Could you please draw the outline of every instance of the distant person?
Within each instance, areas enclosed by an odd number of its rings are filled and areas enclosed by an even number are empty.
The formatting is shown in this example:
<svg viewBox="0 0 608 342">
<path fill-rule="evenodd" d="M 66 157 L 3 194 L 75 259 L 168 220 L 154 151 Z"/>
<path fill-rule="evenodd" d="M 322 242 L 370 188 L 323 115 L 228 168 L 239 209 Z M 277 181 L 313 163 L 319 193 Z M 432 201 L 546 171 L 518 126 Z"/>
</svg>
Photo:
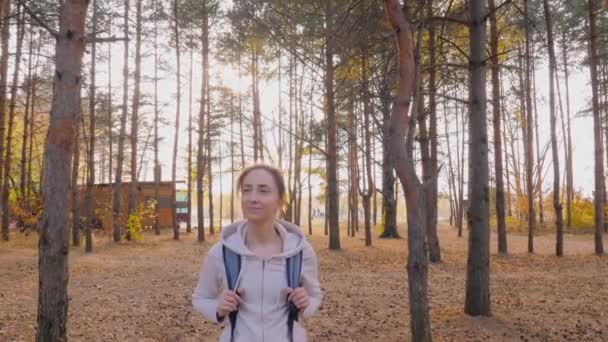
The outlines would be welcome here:
<svg viewBox="0 0 608 342">
<path fill-rule="evenodd" d="M 257 164 L 243 169 L 236 184 L 241 196 L 241 204 L 244 220 L 229 225 L 222 231 L 221 241 L 212 246 L 204 260 L 197 285 L 193 294 L 193 306 L 209 320 L 218 323 L 228 318 L 228 324 L 218 339 L 222 342 L 277 341 L 301 342 L 306 341 L 306 332 L 297 322 L 298 318 L 311 316 L 320 306 L 322 295 L 318 278 L 316 254 L 299 227 L 278 219 L 277 216 L 284 204 L 285 184 L 282 174 L 278 169 L 262 164 Z"/>
</svg>

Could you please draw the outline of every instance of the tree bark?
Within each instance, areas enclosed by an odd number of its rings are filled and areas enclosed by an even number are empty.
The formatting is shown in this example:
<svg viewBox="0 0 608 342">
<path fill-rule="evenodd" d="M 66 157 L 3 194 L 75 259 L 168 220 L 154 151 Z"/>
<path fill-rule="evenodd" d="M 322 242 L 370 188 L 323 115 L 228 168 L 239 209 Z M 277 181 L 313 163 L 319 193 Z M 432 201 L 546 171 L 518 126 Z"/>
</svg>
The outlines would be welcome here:
<svg viewBox="0 0 608 342">
<path fill-rule="evenodd" d="M 138 187 L 137 184 L 138 180 L 137 173 L 137 155 L 138 133 L 139 118 L 140 98 L 141 70 L 141 56 L 142 34 L 142 0 L 136 0 L 136 21 L 135 54 L 134 88 L 132 102 L 131 127 L 130 141 L 131 147 L 130 176 L 131 180 L 129 188 L 129 192 L 128 211 L 129 215 L 135 214 L 137 210 L 137 191 Z M 128 239 L 130 236 L 128 233 L 127 235 Z"/>
<path fill-rule="evenodd" d="M 566 33 L 564 29 L 562 33 L 562 55 L 564 67 L 565 88 L 566 92 L 565 94 L 566 102 L 567 124 L 567 153 L 568 157 L 566 161 L 566 170 L 567 168 L 566 176 L 567 184 L 566 188 L 567 196 L 567 227 L 571 227 L 572 223 L 572 212 L 573 190 L 573 175 L 572 154 L 573 150 L 572 148 L 570 111 L 569 88 L 569 84 L 568 63 L 566 45 Z"/>
<path fill-rule="evenodd" d="M 413 35 L 411 26 L 404 13 L 398 0 L 386 0 L 387 15 L 392 27 L 396 32 L 399 52 L 399 72 L 397 96 L 394 103 L 389 134 L 391 138 L 391 154 L 395 162 L 395 170 L 401 181 L 405 196 L 407 208 L 408 236 L 408 262 L 407 267 L 408 271 L 411 341 L 432 341 L 427 295 L 428 289 L 428 261 L 425 238 L 426 228 L 426 215 L 424 201 L 425 191 L 416 174 L 413 156 L 413 135 L 415 127 L 415 113 L 408 115 L 410 105 L 414 87 L 419 79 L 419 67 L 414 59 L 414 52 Z M 418 43 L 422 40 L 419 32 Z M 404 143 L 406 131 L 408 139 Z M 418 102 L 419 96 L 414 97 Z"/>
<path fill-rule="evenodd" d="M 172 5 L 174 25 L 173 29 L 176 51 L 176 63 L 177 69 L 176 76 L 177 80 L 176 91 L 177 92 L 176 99 L 175 131 L 173 148 L 172 171 L 172 211 L 173 233 L 173 240 L 179 240 L 180 231 L 176 213 L 176 174 L 177 160 L 179 129 L 181 102 L 181 54 L 179 25 L 178 0 L 174 0 Z"/>
<path fill-rule="evenodd" d="M 549 6 L 548 0 L 543 0 L 546 29 L 547 29 L 547 41 L 549 53 L 549 84 L 550 114 L 551 136 L 551 140 L 553 163 L 554 178 L 553 187 L 553 203 L 556 221 L 556 256 L 563 256 L 563 227 L 562 208 L 560 200 L 560 175 L 558 151 L 556 132 L 555 96 L 554 89 L 555 77 L 557 73 L 556 58 L 554 47 L 553 32 L 550 7 Z"/>
<path fill-rule="evenodd" d="M 340 250 L 339 218 L 339 194 L 337 172 L 337 128 L 334 97 L 334 63 L 333 59 L 334 55 L 333 41 L 335 32 L 333 29 L 333 11 L 331 1 L 326 1 L 324 6 L 325 24 L 325 97 L 325 107 L 327 126 L 327 175 L 328 205 L 326 213 L 328 218 L 329 232 L 329 249 L 334 250 Z"/>
<path fill-rule="evenodd" d="M 469 28 L 470 64 L 469 73 L 470 80 L 469 87 L 469 184 L 467 217 L 470 231 L 469 236 L 465 303 L 465 313 L 472 316 L 491 316 L 490 301 L 489 266 L 490 262 L 489 247 L 490 234 L 489 229 L 489 185 L 488 144 L 486 114 L 486 52 L 485 48 L 486 38 L 486 19 L 487 11 L 483 0 L 471 0 L 469 4 L 470 23 Z"/>
<path fill-rule="evenodd" d="M 69 275 L 68 268 L 68 255 L 69 251 L 67 229 L 69 222 L 68 206 L 71 178 L 65 176 L 70 174 L 71 162 L 74 146 L 75 128 L 79 121 L 80 110 L 79 105 L 82 59 L 85 46 L 85 37 L 84 26 L 88 0 L 64 0 L 60 10 L 60 29 L 57 37 L 53 93 L 49 129 L 45 145 L 44 190 L 43 216 L 40 225 L 39 260 L 39 281 L 36 341 L 67 341 L 67 331 L 66 326 L 69 300 L 67 291 Z"/>
<path fill-rule="evenodd" d="M 531 42 L 531 32 L 530 25 L 526 23 L 525 30 L 525 55 L 526 59 L 525 68 L 526 90 L 525 89 L 526 103 L 526 111 L 525 140 L 526 178 L 526 182 L 528 201 L 528 253 L 534 253 L 534 247 L 535 215 L 534 208 L 534 195 L 533 172 L 533 162 L 534 158 L 533 147 L 534 142 L 533 129 L 533 119 L 531 85 L 532 81 L 531 74 L 531 50 L 530 46 Z M 524 0 L 524 12 L 526 17 L 528 17 L 528 6 L 529 0 Z"/>
<path fill-rule="evenodd" d="M 86 217 L 85 232 L 85 252 L 90 253 L 93 247 L 92 242 L 92 234 L 91 230 L 94 218 L 94 209 L 92 192 L 95 179 L 94 155 L 95 151 L 96 99 L 96 56 L 97 46 L 94 40 L 91 43 L 91 60 L 90 79 L 89 102 L 89 112 L 90 116 L 89 123 L 89 134 L 90 143 L 88 153 L 88 174 L 85 198 Z M 92 16 L 93 26 L 93 32 L 97 32 L 97 0 L 93 0 L 92 3 L 93 12 Z"/>
<path fill-rule="evenodd" d="M 492 65 L 491 69 L 492 85 L 492 102 L 493 114 L 494 146 L 495 175 L 496 197 L 497 228 L 498 236 L 498 251 L 503 254 L 507 254 L 507 240 L 504 201 L 504 185 L 503 181 L 501 128 L 500 85 L 500 81 L 499 77 L 500 69 L 498 57 L 498 38 L 499 40 L 494 0 L 489 0 L 491 43 L 491 59 Z"/>
<path fill-rule="evenodd" d="M 154 85 L 154 189 L 155 203 L 154 208 L 155 216 L 154 227 L 155 235 L 160 235 L 160 218 L 159 214 L 160 204 L 160 192 L 161 170 L 161 166 L 159 162 L 159 143 L 158 128 L 159 118 L 158 95 L 158 66 L 159 62 L 158 47 L 158 0 L 154 0 L 153 4 L 154 8 Z"/>
<path fill-rule="evenodd" d="M 589 46 L 590 71 L 592 90 L 592 104 L 594 128 L 595 158 L 595 175 L 594 210 L 595 232 L 594 236 L 595 246 L 595 253 L 599 255 L 604 253 L 602 236 L 603 218 L 603 212 L 605 203 L 604 188 L 603 146 L 601 130 L 601 122 L 599 101 L 598 88 L 598 67 L 597 40 L 598 34 L 596 21 L 597 9 L 595 0 L 588 0 L 589 27 L 590 29 Z"/>
<path fill-rule="evenodd" d="M 441 262 L 441 254 L 440 245 L 437 233 L 438 182 L 432 180 L 438 176 L 437 151 L 437 125 L 436 114 L 437 110 L 436 101 L 436 65 L 435 32 L 433 21 L 428 21 L 428 27 L 429 75 L 429 112 L 429 130 L 425 134 L 427 148 L 431 150 L 428 156 L 425 182 L 429 182 L 429 187 L 426 188 L 427 226 L 427 236 L 429 247 L 429 260 L 434 263 Z M 429 18 L 433 16 L 433 0 L 426 1 L 427 9 L 427 14 Z"/>
<path fill-rule="evenodd" d="M 129 0 L 125 0 L 124 9 L 124 33 L 125 38 L 124 45 L 123 87 L 123 94 L 122 109 L 118 147 L 117 162 L 113 194 L 113 224 L 114 228 L 113 233 L 113 238 L 115 242 L 121 241 L 123 218 L 120 213 L 122 194 L 122 176 L 123 170 L 124 148 L 126 133 L 127 108 L 128 104 L 128 88 L 129 68 L 128 64 L 129 58 L 128 29 L 129 17 Z"/>
<path fill-rule="evenodd" d="M 4 173 L 3 169 L 7 167 L 4 160 L 5 150 L 5 132 L 6 112 L 6 102 L 8 70 L 9 49 L 10 35 L 10 21 L 9 19 L 11 15 L 11 0 L 4 0 L 2 12 L 4 18 L 8 18 L 2 21 L 2 32 L 1 36 L 2 46 L 2 54 L 0 58 L 0 124 L 0 150 L 0 184 L 2 184 L 2 178 Z M 5 242 L 9 240 L 9 235 L 8 224 L 6 227 L 2 223 L 2 238 Z M 0 208 L 6 206 L 3 202 L 3 196 L 0 196 Z"/>
<path fill-rule="evenodd" d="M 193 92 L 193 85 L 192 81 L 193 69 L 193 35 L 190 31 L 190 66 L 188 84 L 189 82 L 189 90 L 188 125 L 188 149 L 186 174 L 187 180 L 187 213 L 186 229 L 187 233 L 191 233 L 191 213 L 192 203 L 191 199 L 192 189 L 192 133 L 193 127 L 192 114 Z"/>
<path fill-rule="evenodd" d="M 9 107 L 9 117 L 7 131 L 7 136 L 3 170 L 4 174 L 2 178 L 3 182 L 2 191 L 2 230 L 8 232 L 9 226 L 9 209 L 10 205 L 9 200 L 9 186 L 12 157 L 12 145 L 16 105 L 20 66 L 25 29 L 25 19 L 23 16 L 23 7 L 18 5 L 16 17 L 17 15 L 18 24 L 15 59 L 13 76 L 11 88 L 11 97 Z"/>
<path fill-rule="evenodd" d="M 202 53 L 202 78 L 200 108 L 198 122 L 198 138 L 197 161 L 197 237 L 199 244 L 205 241 L 204 225 L 203 198 L 203 180 L 205 167 L 204 166 L 204 124 L 205 112 L 207 79 L 209 51 L 209 36 L 208 13 L 208 0 L 203 0 L 202 33 L 201 37 Z M 239 69 L 240 71 L 240 62 Z"/>
</svg>

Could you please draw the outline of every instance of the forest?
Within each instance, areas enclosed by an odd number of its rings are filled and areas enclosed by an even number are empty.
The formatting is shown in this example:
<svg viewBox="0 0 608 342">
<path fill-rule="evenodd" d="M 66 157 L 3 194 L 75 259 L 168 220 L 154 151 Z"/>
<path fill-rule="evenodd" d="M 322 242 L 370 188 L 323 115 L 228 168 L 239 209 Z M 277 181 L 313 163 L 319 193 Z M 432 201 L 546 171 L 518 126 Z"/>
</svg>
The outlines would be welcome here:
<svg viewBox="0 0 608 342">
<path fill-rule="evenodd" d="M 237 178 L 242 169 L 257 162 L 271 165 L 284 172 L 287 194 L 280 218 L 298 225 L 317 253 L 324 301 L 317 315 L 304 321 L 310 341 L 545 341 L 602 341 L 608 339 L 608 263 L 605 254 L 608 214 L 606 179 L 608 164 L 608 0 L 282 0 L 0 0 L 0 313 L 0 340 L 215 341 L 221 330 L 195 313 L 190 301 L 200 264 L 225 227 L 243 216 Z"/>
</svg>

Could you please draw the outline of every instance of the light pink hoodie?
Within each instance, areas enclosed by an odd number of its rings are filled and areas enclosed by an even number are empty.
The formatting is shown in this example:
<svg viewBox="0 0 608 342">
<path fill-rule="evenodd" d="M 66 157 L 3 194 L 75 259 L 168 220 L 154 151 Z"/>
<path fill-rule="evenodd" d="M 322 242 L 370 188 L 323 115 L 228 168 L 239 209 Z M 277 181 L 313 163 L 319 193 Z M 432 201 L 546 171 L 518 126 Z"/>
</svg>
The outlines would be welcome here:
<svg viewBox="0 0 608 342">
<path fill-rule="evenodd" d="M 317 262 L 315 252 L 298 227 L 291 224 L 275 222 L 275 226 L 283 242 L 282 253 L 266 258 L 259 257 L 249 250 L 245 244 L 247 229 L 246 220 L 229 225 L 222 231 L 221 240 L 210 249 L 204 261 L 197 285 L 193 294 L 193 306 L 209 320 L 218 323 L 216 315 L 219 295 L 227 286 L 222 251 L 222 245 L 241 255 L 241 270 L 237 283 L 237 288 L 244 288 L 243 303 L 239 306 L 234 334 L 234 342 L 280 342 L 287 341 L 287 320 L 288 314 L 287 297 L 286 259 L 302 251 L 302 265 L 301 282 L 309 295 L 310 305 L 300 314 L 300 318 L 306 318 L 312 315 L 320 305 L 322 296 L 318 279 Z M 293 336 L 295 342 L 306 342 L 306 334 L 303 328 L 295 321 Z M 226 317 L 227 324 L 219 339 L 220 342 L 229 342 L 231 330 L 229 321 Z"/>
</svg>

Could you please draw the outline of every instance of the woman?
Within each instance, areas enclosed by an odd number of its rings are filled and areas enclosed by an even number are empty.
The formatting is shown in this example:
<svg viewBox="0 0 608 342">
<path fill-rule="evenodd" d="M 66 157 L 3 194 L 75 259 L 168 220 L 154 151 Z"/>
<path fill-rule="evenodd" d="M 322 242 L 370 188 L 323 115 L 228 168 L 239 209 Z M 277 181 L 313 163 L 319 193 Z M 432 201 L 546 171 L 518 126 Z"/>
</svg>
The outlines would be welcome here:
<svg viewBox="0 0 608 342">
<path fill-rule="evenodd" d="M 218 323 L 229 317 L 229 323 L 218 340 L 223 342 L 276 341 L 301 342 L 307 340 L 304 329 L 290 317 L 290 312 L 305 318 L 311 316 L 321 304 L 321 292 L 317 274 L 317 259 L 314 251 L 298 227 L 276 218 L 284 203 L 285 193 L 285 183 L 280 171 L 267 165 L 259 164 L 244 169 L 238 179 L 237 187 L 241 193 L 241 204 L 244 220 L 228 226 L 222 231 L 221 240 L 210 249 L 203 264 L 198 283 L 193 294 L 193 306 L 209 320 Z M 301 260 L 300 286 L 289 287 L 286 274 L 295 269 L 292 260 Z M 239 260 L 237 281 L 227 268 L 227 255 L 236 255 Z"/>
</svg>

